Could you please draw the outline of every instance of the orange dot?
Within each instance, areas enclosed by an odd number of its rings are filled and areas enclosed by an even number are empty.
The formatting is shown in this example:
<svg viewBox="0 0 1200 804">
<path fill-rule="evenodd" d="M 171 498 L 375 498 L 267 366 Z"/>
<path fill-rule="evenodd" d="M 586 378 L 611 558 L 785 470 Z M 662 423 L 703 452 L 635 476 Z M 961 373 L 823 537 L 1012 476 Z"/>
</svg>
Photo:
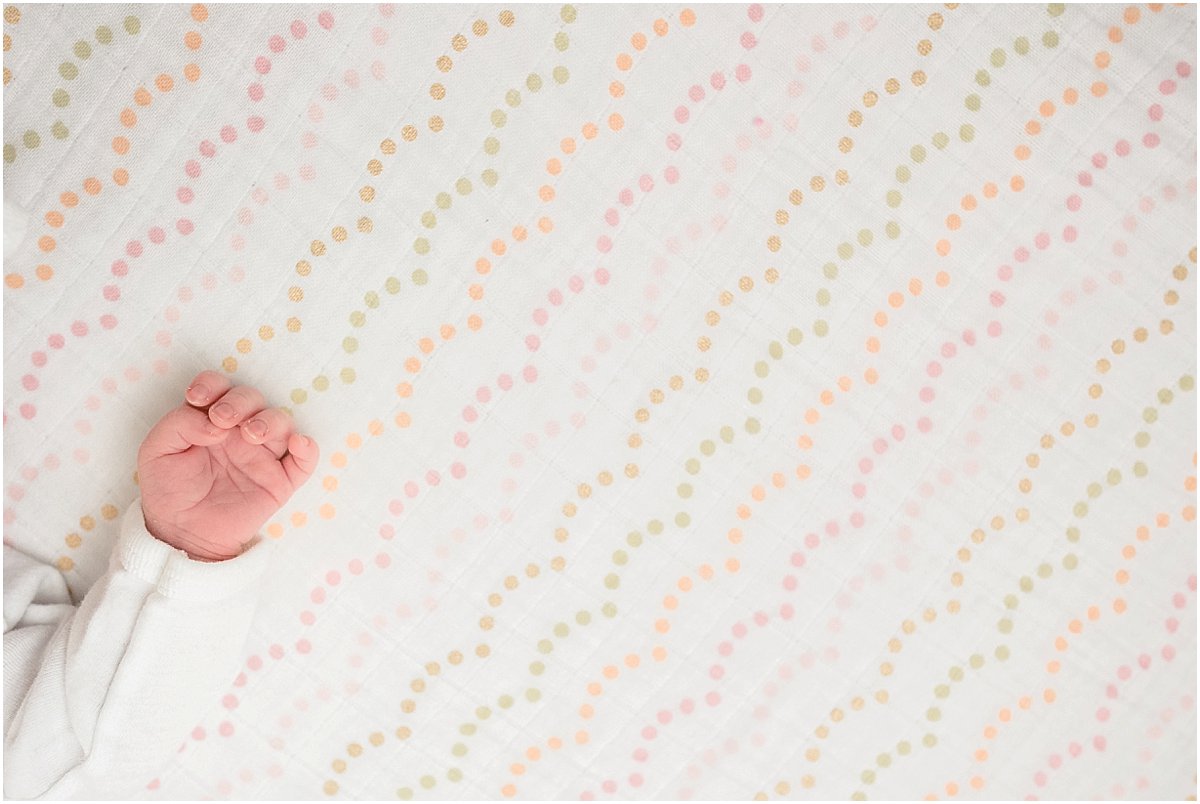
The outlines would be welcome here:
<svg viewBox="0 0 1200 804">
<path fill-rule="evenodd" d="M 692 589 L 693 583 L 690 577 L 686 576 L 682 576 L 677 580 L 677 585 L 680 590 L 684 592 L 688 592 Z"/>
<path fill-rule="evenodd" d="M 184 35 L 184 44 L 191 50 L 196 50 L 200 48 L 202 41 L 200 34 L 194 31 L 191 31 Z"/>
<path fill-rule="evenodd" d="M 1011 718 L 1011 712 L 1006 708 L 1000 710 L 998 714 L 998 718 L 1003 722 L 1009 722 Z"/>
<path fill-rule="evenodd" d="M 420 369 L 420 361 L 414 357 L 410 357 L 405 362 L 404 367 L 409 373 L 416 374 Z"/>
<path fill-rule="evenodd" d="M 505 785 L 501 789 L 502 795 L 507 797 L 511 797 L 515 795 L 516 789 L 515 785 L 510 783 Z"/>
<path fill-rule="evenodd" d="M 1120 43 L 1123 39 L 1123 34 L 1119 26 L 1112 26 L 1108 32 L 1108 39 L 1114 43 Z"/>
<path fill-rule="evenodd" d="M 531 761 L 539 761 L 541 754 L 538 748 L 534 747 L 530 747 L 526 752 L 527 758 Z"/>
<path fill-rule="evenodd" d="M 618 131 L 622 129 L 624 125 L 623 117 L 618 113 L 612 113 L 608 119 L 608 124 L 611 130 Z"/>
<path fill-rule="evenodd" d="M 902 294 L 898 292 L 891 292 L 888 297 L 888 302 L 891 307 L 897 309 L 902 306 L 904 302 L 904 298 Z M 940 243 L 939 245 L 939 252 L 940 250 Z"/>
<path fill-rule="evenodd" d="M 714 573 L 712 567 L 707 564 L 703 564 L 698 569 L 698 575 L 705 580 L 711 580 Z"/>
<path fill-rule="evenodd" d="M 1089 607 L 1087 611 L 1087 615 L 1088 619 L 1094 621 L 1098 619 L 1100 615 L 1100 611 L 1098 607 L 1093 605 Z"/>
<path fill-rule="evenodd" d="M 1149 539 L 1150 535 L 1149 528 L 1143 525 L 1138 527 L 1136 532 L 1137 538 L 1141 541 L 1145 541 Z"/>
<path fill-rule="evenodd" d="M 24 286 L 24 279 L 20 274 L 12 273 L 5 276 L 5 283 L 9 288 L 18 289 Z"/>
<path fill-rule="evenodd" d="M 685 8 L 680 15 L 680 23 L 685 27 L 689 27 L 693 25 L 696 19 L 694 11 L 689 8 Z"/>
<path fill-rule="evenodd" d="M 484 297 L 484 288 L 478 284 L 471 284 L 468 290 L 469 295 L 473 300 L 478 301 Z"/>
<path fill-rule="evenodd" d="M 1027 710 L 1031 707 L 1032 701 L 1028 696 L 1024 696 L 1018 701 L 1018 705 L 1022 710 Z"/>
<path fill-rule="evenodd" d="M 586 730 L 581 730 L 576 733 L 574 738 L 576 743 L 581 745 L 586 744 L 589 740 L 589 734 Z"/>
<path fill-rule="evenodd" d="M 849 392 L 852 386 L 852 382 L 849 377 L 841 376 L 837 382 L 839 388 L 844 392 Z"/>
<path fill-rule="evenodd" d="M 1113 601 L 1113 608 L 1115 612 L 1119 614 L 1124 612 L 1127 607 L 1126 602 L 1122 598 L 1118 598 Z"/>
<path fill-rule="evenodd" d="M 136 104 L 140 106 L 147 106 L 151 104 L 152 98 L 150 92 L 143 87 L 136 90 L 133 97 Z"/>
<path fill-rule="evenodd" d="M 646 47 L 647 39 L 645 35 L 639 32 L 631 36 L 631 44 L 634 49 L 640 51 Z"/>
<path fill-rule="evenodd" d="M 562 745 L 562 741 L 560 737 L 554 736 L 547 741 L 547 745 L 553 750 L 558 750 Z"/>
<path fill-rule="evenodd" d="M 972 788 L 978 790 L 982 788 L 984 784 L 984 780 L 980 776 L 975 776 L 970 779 L 970 784 Z"/>
<path fill-rule="evenodd" d="M 539 190 L 539 197 L 544 202 L 550 202 L 555 196 L 555 190 L 549 185 L 543 185 Z"/>
<path fill-rule="evenodd" d="M 1155 523 L 1157 527 L 1162 528 L 1167 527 L 1170 522 L 1170 518 L 1168 514 L 1160 513 L 1156 515 Z"/>
<path fill-rule="evenodd" d="M 1076 103 L 1078 99 L 1078 92 L 1073 88 L 1067 88 L 1063 94 L 1064 103 L 1068 105 L 1072 105 Z"/>
<path fill-rule="evenodd" d="M 878 372 L 873 366 L 864 372 L 864 379 L 867 383 L 872 385 L 876 383 L 878 379 Z"/>
<path fill-rule="evenodd" d="M 798 447 L 804 450 L 808 450 L 812 448 L 813 442 L 810 436 L 806 435 L 802 435 L 797 440 Z"/>
<path fill-rule="evenodd" d="M 168 92 L 173 88 L 174 84 L 170 76 L 166 74 L 160 74 L 156 79 L 155 84 L 160 92 Z"/>
<path fill-rule="evenodd" d="M 585 139 L 592 140 L 598 133 L 598 128 L 594 123 L 588 122 L 582 128 L 582 132 Z"/>
<path fill-rule="evenodd" d="M 935 278 L 935 283 L 940 287 L 946 287 L 950 282 L 950 275 L 944 271 L 939 271 Z"/>
<path fill-rule="evenodd" d="M 728 533 L 727 536 L 728 541 L 732 544 L 739 544 L 744 538 L 741 530 L 737 528 L 731 528 Z"/>
<path fill-rule="evenodd" d="M 335 452 L 330 459 L 331 464 L 337 468 L 341 468 L 345 466 L 346 462 L 346 454 L 339 452 Z"/>
<path fill-rule="evenodd" d="M 678 603 L 677 599 L 671 595 L 667 595 L 663 601 L 663 607 L 669 610 L 673 610 L 677 607 Z"/>
<path fill-rule="evenodd" d="M 305 513 L 301 512 L 294 512 L 291 517 L 291 521 L 294 527 L 303 527 L 307 521 L 307 517 Z"/>
<path fill-rule="evenodd" d="M 407 398 L 411 396 L 413 392 L 413 388 L 411 384 L 407 382 L 401 382 L 396 387 L 397 394 L 402 398 Z"/>
<path fill-rule="evenodd" d="M 447 341 L 453 338 L 456 333 L 455 328 L 449 324 L 443 324 L 439 330 L 439 334 L 444 341 Z"/>
<path fill-rule="evenodd" d="M 804 480 L 811 476 L 811 468 L 806 465 L 802 464 L 797 466 L 796 474 L 800 480 Z"/>
<path fill-rule="evenodd" d="M 122 136 L 118 136 L 112 140 L 112 149 L 118 154 L 123 155 L 129 151 L 130 145 L 129 140 Z"/>
<path fill-rule="evenodd" d="M 1136 24 L 1140 18 L 1140 10 L 1134 6 L 1130 6 L 1125 9 L 1123 16 L 1123 18 L 1126 24 L 1131 25 Z"/>
<path fill-rule="evenodd" d="M 618 68 L 623 71 L 628 71 L 632 65 L 632 59 L 627 53 L 622 53 L 617 56 L 616 63 Z"/>
<path fill-rule="evenodd" d="M 937 242 L 936 247 L 937 253 L 941 256 L 945 256 L 950 252 L 951 246 L 950 242 L 946 239 L 942 239 Z"/>
<path fill-rule="evenodd" d="M 113 171 L 113 179 L 116 184 L 120 186 L 124 186 L 127 184 L 129 177 L 128 172 L 123 168 L 119 168 Z"/>
<path fill-rule="evenodd" d="M 1053 703 L 1056 698 L 1056 694 L 1054 690 L 1048 687 L 1043 693 L 1043 699 L 1048 703 Z"/>
<path fill-rule="evenodd" d="M 834 401 L 834 397 L 831 391 L 827 390 L 823 390 L 819 395 L 819 399 L 821 403 L 827 406 L 831 405 Z"/>
<path fill-rule="evenodd" d="M 47 235 L 45 235 L 39 238 L 38 245 L 40 250 L 48 253 L 53 251 L 56 247 L 56 243 L 55 239 Z"/>
<path fill-rule="evenodd" d="M 1111 54 L 1106 51 L 1098 51 L 1094 57 L 1094 62 L 1097 67 L 1101 69 L 1107 68 L 1111 62 Z"/>
<path fill-rule="evenodd" d="M 133 110 L 126 107 L 120 114 L 120 122 L 129 129 L 135 126 L 137 121 L 137 117 Z"/>
<path fill-rule="evenodd" d="M 195 82 L 200 76 L 200 67 L 194 63 L 190 63 L 184 67 L 184 74 L 186 79 L 191 82 Z"/>
<path fill-rule="evenodd" d="M 273 538 L 280 538 L 283 533 L 283 527 L 278 523 L 271 523 L 267 528 L 268 535 Z"/>
<path fill-rule="evenodd" d="M 1129 574 L 1126 570 L 1122 569 L 1117 571 L 1115 575 L 1115 579 L 1117 583 L 1123 585 L 1127 583 L 1129 579 Z"/>
<path fill-rule="evenodd" d="M 961 218 L 956 214 L 952 213 L 946 217 L 946 227 L 952 230 L 958 230 L 961 226 Z"/>
<path fill-rule="evenodd" d="M 1035 120 L 1031 120 L 1026 123 L 1025 131 L 1032 136 L 1035 136 L 1041 132 L 1042 128 L 1040 123 Z"/>
<path fill-rule="evenodd" d="M 629 654 L 623 659 L 626 666 L 632 669 L 637 668 L 640 664 L 640 657 L 635 654 Z"/>
<path fill-rule="evenodd" d="M 579 714 L 582 719 L 590 719 L 594 714 L 594 708 L 589 704 L 584 704 L 580 707 Z M 515 768 L 513 773 L 516 773 Z"/>
<path fill-rule="evenodd" d="M 97 178 L 90 177 L 84 181 L 83 188 L 89 195 L 96 195 L 100 193 L 102 188 L 101 184 Z"/>
<path fill-rule="evenodd" d="M 820 418 L 819 412 L 815 409 L 809 408 L 805 414 L 805 421 L 811 425 L 816 423 Z"/>
<path fill-rule="evenodd" d="M 748 506 L 742 504 L 737 507 L 736 513 L 739 518 L 743 520 L 750 518 L 751 514 L 751 511 Z"/>
<path fill-rule="evenodd" d="M 60 201 L 66 208 L 72 208 L 78 204 L 78 197 L 74 192 L 66 191 L 60 195 Z"/>
<path fill-rule="evenodd" d="M 512 229 L 512 235 L 515 241 L 522 242 L 527 238 L 528 232 L 524 227 L 518 225 Z"/>
<path fill-rule="evenodd" d="M 594 696 L 598 696 L 602 693 L 603 689 L 602 685 L 597 682 L 592 682 L 587 685 L 587 689 L 588 693 Z"/>
<path fill-rule="evenodd" d="M 1015 148 L 1014 154 L 1018 160 L 1027 160 L 1031 155 L 1031 151 L 1029 147 L 1023 144 Z"/>
<path fill-rule="evenodd" d="M 426 337 L 418 340 L 418 347 L 426 355 L 430 354 L 434 349 L 435 345 L 431 338 Z"/>
<path fill-rule="evenodd" d="M 660 18 L 653 23 L 653 29 L 656 35 L 660 37 L 665 36 L 668 32 L 668 24 L 664 19 Z"/>
<path fill-rule="evenodd" d="M 1108 92 L 1108 88 L 1106 83 L 1099 81 L 1092 84 L 1091 89 L 1092 95 L 1098 98 L 1102 97 Z"/>
<path fill-rule="evenodd" d="M 395 418 L 395 422 L 399 428 L 408 428 L 411 424 L 411 415 L 406 412 L 400 412 Z"/>
<path fill-rule="evenodd" d="M 208 17 L 208 11 L 205 5 L 201 4 L 194 4 L 191 9 L 191 15 L 194 20 L 198 22 L 204 22 Z"/>
<path fill-rule="evenodd" d="M 39 264 L 36 269 L 35 272 L 38 278 L 43 281 L 47 281 L 51 279 L 54 272 L 50 265 L 43 264 Z"/>
<path fill-rule="evenodd" d="M 1196 517 L 1196 511 L 1195 507 L 1190 505 L 1183 508 L 1182 512 L 1182 516 L 1185 521 L 1194 521 Z"/>
<path fill-rule="evenodd" d="M 1025 182 L 1022 176 L 1018 175 L 1014 175 L 1010 181 L 1010 186 L 1013 191 L 1019 192 L 1025 188 Z"/>
<path fill-rule="evenodd" d="M 334 506 L 328 502 L 320 506 L 319 512 L 320 516 L 325 519 L 330 519 L 334 517 L 336 512 Z"/>
<path fill-rule="evenodd" d="M 736 574 L 740 569 L 740 562 L 735 558 L 731 557 L 726 560 L 724 565 L 727 572 L 731 574 Z"/>
<path fill-rule="evenodd" d="M 1055 106 L 1050 100 L 1044 100 L 1039 107 L 1039 113 L 1044 117 L 1049 117 L 1053 116 L 1056 110 Z"/>
<path fill-rule="evenodd" d="M 556 158 L 552 158 L 547 161 L 546 170 L 552 175 L 559 175 L 562 169 L 561 162 Z"/>
<path fill-rule="evenodd" d="M 504 241 L 497 239 L 492 242 L 491 247 L 492 252 L 496 255 L 499 256 L 503 255 L 507 250 Z"/>
<path fill-rule="evenodd" d="M 662 662 L 667 658 L 667 652 L 665 648 L 661 646 L 657 646 L 652 650 L 651 654 L 655 661 Z"/>
<path fill-rule="evenodd" d="M 766 495 L 765 488 L 761 485 L 755 485 L 751 490 L 751 497 L 756 501 L 760 502 L 764 500 Z"/>
<path fill-rule="evenodd" d="M 540 231 L 544 233 L 548 233 L 553 230 L 554 225 L 552 220 L 548 217 L 540 217 L 537 224 Z"/>
<path fill-rule="evenodd" d="M 983 729 L 983 734 L 986 739 L 992 739 L 996 736 L 997 732 L 996 728 L 990 725 Z M 986 751 L 980 750 L 982 753 L 986 754 Z"/>
<path fill-rule="evenodd" d="M 609 89 L 610 95 L 614 98 L 619 98 L 623 96 L 625 92 L 625 87 L 620 81 L 614 81 L 610 83 Z"/>
<path fill-rule="evenodd" d="M 867 351 L 874 354 L 879 352 L 881 347 L 880 341 L 876 337 L 872 336 L 866 340 L 866 347 Z"/>
<path fill-rule="evenodd" d="M 1136 550 L 1133 545 L 1126 545 L 1122 550 L 1122 556 L 1127 560 L 1132 559 L 1136 554 Z"/>
<path fill-rule="evenodd" d="M 998 186 L 991 182 L 987 182 L 983 187 L 982 191 L 984 196 L 989 199 L 996 197 L 998 193 Z"/>
<path fill-rule="evenodd" d="M 475 314 L 469 316 L 467 322 L 469 328 L 473 331 L 477 331 L 483 326 L 483 320 L 479 315 Z"/>
<path fill-rule="evenodd" d="M 655 623 L 655 629 L 657 632 L 665 634 L 669 631 L 670 627 L 669 621 L 664 618 L 660 618 Z"/>
<path fill-rule="evenodd" d="M 491 265 L 490 261 L 483 257 L 480 257 L 476 262 L 475 268 L 478 274 L 483 275 L 487 275 L 491 269 Z"/>
<path fill-rule="evenodd" d="M 62 227 L 64 220 L 62 213 L 56 211 L 46 212 L 45 219 L 48 225 L 55 228 Z"/>
<path fill-rule="evenodd" d="M 888 319 L 887 315 L 882 311 L 877 311 L 873 318 L 874 323 L 879 327 L 883 327 L 887 325 Z"/>
<path fill-rule="evenodd" d="M 957 795 L 959 789 L 957 784 L 953 782 L 950 782 L 945 785 L 945 790 L 948 795 L 953 796 Z"/>
</svg>

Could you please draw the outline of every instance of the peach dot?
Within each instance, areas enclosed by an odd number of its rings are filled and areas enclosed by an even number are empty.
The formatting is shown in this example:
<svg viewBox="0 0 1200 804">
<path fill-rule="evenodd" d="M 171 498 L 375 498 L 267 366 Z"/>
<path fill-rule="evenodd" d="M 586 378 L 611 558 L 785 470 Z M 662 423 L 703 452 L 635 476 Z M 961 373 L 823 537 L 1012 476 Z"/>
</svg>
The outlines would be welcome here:
<svg viewBox="0 0 1200 804">
<path fill-rule="evenodd" d="M 1098 98 L 1102 97 L 1107 93 L 1108 87 L 1106 83 L 1099 81 L 1092 84 L 1091 89 L 1092 95 Z"/>
<path fill-rule="evenodd" d="M 133 110 L 127 107 L 120 113 L 119 119 L 121 123 L 128 128 L 135 126 L 137 122 L 137 117 Z"/>
<path fill-rule="evenodd" d="M 628 71 L 632 66 L 632 57 L 625 53 L 622 53 L 617 56 L 616 63 L 619 70 Z"/>
<path fill-rule="evenodd" d="M 934 280 L 939 287 L 947 287 L 950 281 L 950 277 L 948 273 L 944 271 L 939 271 Z"/>
<path fill-rule="evenodd" d="M 123 168 L 119 168 L 113 171 L 113 181 L 119 186 L 124 186 L 128 183 L 129 175 L 127 171 Z"/>
<path fill-rule="evenodd" d="M 1063 97 L 1064 103 L 1068 105 L 1074 105 L 1078 100 L 1078 92 L 1073 88 L 1064 89 Z"/>
<path fill-rule="evenodd" d="M 1021 144 L 1015 149 L 1014 154 L 1018 160 L 1027 160 L 1031 155 L 1031 150 L 1027 145 Z"/>
<path fill-rule="evenodd" d="M 937 253 L 942 256 L 947 256 L 951 249 L 951 245 L 949 241 L 945 239 L 942 239 L 937 242 L 936 247 Z"/>
<path fill-rule="evenodd" d="M 645 35 L 639 32 L 633 35 L 630 40 L 632 47 L 636 50 L 641 51 L 646 47 L 647 39 Z"/>
<path fill-rule="evenodd" d="M 1094 62 L 1097 67 L 1101 69 L 1107 68 L 1111 62 L 1111 54 L 1106 51 L 1098 51 L 1094 58 Z"/>
<path fill-rule="evenodd" d="M 696 19 L 694 11 L 689 8 L 685 8 L 680 15 L 680 23 L 685 27 L 690 27 L 695 23 Z"/>
<path fill-rule="evenodd" d="M 1018 175 L 1014 175 L 1010 181 L 1010 186 L 1013 191 L 1019 192 L 1025 188 L 1025 182 L 1022 176 Z"/>
<path fill-rule="evenodd" d="M 203 22 L 207 20 L 208 16 L 208 11 L 205 5 L 201 4 L 194 4 L 191 9 L 191 15 L 194 20 L 198 22 Z"/>
<path fill-rule="evenodd" d="M 56 243 L 55 239 L 49 236 L 42 236 L 38 242 L 39 249 L 44 252 L 52 252 L 56 247 Z"/>
<path fill-rule="evenodd" d="M 608 123 L 611 130 L 618 131 L 622 129 L 624 125 L 624 121 L 621 115 L 617 113 L 613 113 L 608 119 Z"/>
<path fill-rule="evenodd" d="M 13 273 L 7 275 L 5 278 L 5 283 L 8 287 L 16 289 L 21 288 L 24 284 L 24 278 L 19 274 Z"/>
<path fill-rule="evenodd" d="M 987 182 L 983 187 L 982 191 L 984 196 L 989 199 L 996 197 L 998 193 L 998 189 L 997 185 L 991 182 Z"/>
<path fill-rule="evenodd" d="M 93 177 L 90 177 L 84 181 L 83 188 L 88 194 L 93 195 L 99 194 L 102 188 L 99 180 Z"/>
<path fill-rule="evenodd" d="M 42 264 L 37 266 L 35 272 L 38 278 L 43 281 L 48 281 L 53 275 L 53 270 L 50 265 Z"/>
<path fill-rule="evenodd" d="M 200 67 L 194 63 L 190 63 L 184 67 L 184 74 L 186 79 L 191 82 L 195 82 L 200 76 Z"/>
</svg>

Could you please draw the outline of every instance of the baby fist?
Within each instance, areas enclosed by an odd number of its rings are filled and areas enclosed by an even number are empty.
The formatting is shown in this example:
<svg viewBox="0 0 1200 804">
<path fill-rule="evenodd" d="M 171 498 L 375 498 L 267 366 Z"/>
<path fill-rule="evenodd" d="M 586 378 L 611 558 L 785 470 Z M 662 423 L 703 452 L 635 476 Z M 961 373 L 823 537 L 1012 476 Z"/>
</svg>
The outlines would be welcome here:
<svg viewBox="0 0 1200 804">
<path fill-rule="evenodd" d="M 312 439 L 294 432 L 292 418 L 278 408 L 266 408 L 263 394 L 247 386 L 234 387 L 224 375 L 211 370 L 199 373 L 185 392 L 185 403 L 170 411 L 152 428 L 137 453 L 144 520 L 151 535 L 201 561 L 221 561 L 239 555 L 269 517 L 276 512 L 311 475 L 317 464 L 320 449 Z"/>
</svg>

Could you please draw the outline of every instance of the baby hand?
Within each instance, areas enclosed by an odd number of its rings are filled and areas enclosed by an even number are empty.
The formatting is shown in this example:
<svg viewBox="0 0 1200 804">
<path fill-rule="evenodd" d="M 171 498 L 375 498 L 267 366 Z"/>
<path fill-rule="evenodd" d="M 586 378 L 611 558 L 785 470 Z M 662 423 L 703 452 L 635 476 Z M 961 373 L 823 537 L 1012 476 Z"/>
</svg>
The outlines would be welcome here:
<svg viewBox="0 0 1200 804">
<path fill-rule="evenodd" d="M 170 411 L 152 428 L 138 451 L 138 468 L 144 520 L 151 535 L 201 561 L 220 561 L 238 556 L 268 518 L 278 510 L 316 469 L 319 451 L 315 441 L 294 432 L 292 419 L 278 408 L 266 408 L 263 394 L 247 386 L 234 387 L 226 377 L 212 370 L 198 374 L 184 394 L 186 403 Z"/>
</svg>

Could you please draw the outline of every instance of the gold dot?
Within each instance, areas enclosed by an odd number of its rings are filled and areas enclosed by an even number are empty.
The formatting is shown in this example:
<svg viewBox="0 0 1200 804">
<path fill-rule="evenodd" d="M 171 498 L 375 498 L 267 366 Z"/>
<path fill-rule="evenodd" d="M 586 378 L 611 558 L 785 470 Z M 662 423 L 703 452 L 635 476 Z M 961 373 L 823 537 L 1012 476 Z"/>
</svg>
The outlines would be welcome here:
<svg viewBox="0 0 1200 804">
<path fill-rule="evenodd" d="M 310 251 L 315 256 L 323 256 L 326 252 L 326 246 L 321 240 L 314 240 L 310 245 Z"/>
<path fill-rule="evenodd" d="M 73 549 L 79 547 L 82 542 L 82 539 L 80 535 L 76 533 L 71 533 L 66 536 L 65 541 L 68 547 Z"/>
<path fill-rule="evenodd" d="M 771 235 L 767 240 L 767 244 L 768 250 L 774 253 L 779 251 L 781 247 L 781 239 L 775 235 Z"/>
<path fill-rule="evenodd" d="M 424 680 L 419 678 L 413 680 L 410 684 L 411 689 L 416 693 L 420 694 L 426 689 L 426 685 Z"/>
<path fill-rule="evenodd" d="M 301 322 L 297 317 L 292 317 L 287 320 L 286 325 L 289 332 L 296 333 L 300 331 L 301 327 Z"/>
<path fill-rule="evenodd" d="M 642 437 L 638 434 L 634 433 L 629 436 L 627 443 L 630 448 L 637 449 L 642 445 L 643 441 Z"/>
<path fill-rule="evenodd" d="M 475 36 L 480 37 L 485 36 L 488 31 L 488 26 L 485 20 L 476 20 L 472 26 L 472 32 Z"/>
<path fill-rule="evenodd" d="M 628 478 L 632 479 L 638 477 L 639 469 L 637 465 L 633 463 L 625 465 L 624 472 Z"/>
<path fill-rule="evenodd" d="M 917 48 L 919 54 L 923 56 L 927 56 L 931 53 L 933 46 L 929 40 L 923 39 L 918 43 Z"/>
<path fill-rule="evenodd" d="M 339 788 L 338 784 L 332 780 L 327 780 L 324 784 L 323 788 L 325 793 L 328 795 L 333 795 L 337 793 Z"/>
<path fill-rule="evenodd" d="M 343 242 L 348 238 L 347 230 L 341 226 L 337 226 L 332 229 L 331 234 L 332 238 L 337 242 Z"/>
<path fill-rule="evenodd" d="M 551 569 L 556 572 L 560 572 L 565 569 L 566 561 L 564 557 L 561 556 L 557 556 L 551 559 L 550 565 Z"/>
<path fill-rule="evenodd" d="M 380 148 L 381 152 L 386 155 L 393 155 L 396 151 L 397 147 L 395 142 L 392 139 L 388 138 L 381 141 Z"/>
<path fill-rule="evenodd" d="M 604 470 L 599 473 L 596 480 L 603 486 L 607 486 L 612 483 L 613 479 L 611 472 Z"/>
<path fill-rule="evenodd" d="M 721 306 L 728 306 L 732 303 L 733 299 L 733 295 L 728 291 L 723 291 L 718 297 L 718 301 Z"/>
<path fill-rule="evenodd" d="M 823 177 L 819 176 L 814 176 L 810 181 L 810 186 L 813 191 L 818 192 L 822 191 L 825 187 L 825 181 Z"/>
<path fill-rule="evenodd" d="M 650 415 L 648 410 L 644 408 L 639 408 L 635 413 L 635 418 L 638 422 L 643 423 L 649 420 Z"/>
<path fill-rule="evenodd" d="M 311 264 L 304 260 L 299 260 L 296 265 L 296 271 L 299 276 L 308 276 L 311 272 Z"/>
<path fill-rule="evenodd" d="M 935 12 L 929 16 L 927 22 L 930 29 L 936 31 L 942 27 L 944 20 L 943 16 L 939 13 Z"/>
<path fill-rule="evenodd" d="M 652 404 L 661 404 L 664 400 L 665 396 L 663 391 L 660 389 L 653 389 L 650 393 L 649 397 Z"/>
<path fill-rule="evenodd" d="M 468 45 L 468 40 L 461 34 L 456 34 L 451 41 L 451 47 L 457 52 L 462 52 Z"/>
<path fill-rule="evenodd" d="M 480 619 L 479 625 L 482 630 L 491 630 L 494 626 L 494 618 L 490 616 L 485 616 Z"/>
<path fill-rule="evenodd" d="M 440 116 L 434 115 L 429 118 L 428 123 L 430 130 L 436 133 L 441 131 L 444 126 L 444 121 Z"/>
<path fill-rule="evenodd" d="M 381 162 L 377 159 L 371 159 L 367 164 L 367 169 L 370 174 L 377 177 L 382 171 L 383 167 Z"/>
<path fill-rule="evenodd" d="M 848 122 L 851 127 L 860 127 L 863 121 L 863 115 L 861 111 L 857 110 L 854 110 L 848 114 Z"/>
<path fill-rule="evenodd" d="M 357 230 L 361 233 L 370 233 L 373 229 L 373 221 L 368 217 L 363 216 L 359 218 L 356 224 Z"/>
<path fill-rule="evenodd" d="M 894 78 L 890 78 L 884 83 L 885 90 L 889 95 L 893 95 L 897 94 L 901 87 L 899 81 Z"/>
<path fill-rule="evenodd" d="M 748 276 L 744 276 L 739 279 L 738 288 L 743 292 L 750 292 L 753 288 L 754 284 L 752 279 Z"/>
<path fill-rule="evenodd" d="M 231 356 L 225 357 L 222 362 L 222 368 L 228 373 L 232 373 L 236 372 L 238 365 L 237 360 Z"/>
<path fill-rule="evenodd" d="M 56 565 L 62 572 L 70 572 L 74 567 L 74 561 L 69 557 L 63 556 L 56 560 Z"/>
<path fill-rule="evenodd" d="M 416 702 L 410 699 L 404 699 L 401 703 L 401 711 L 407 714 L 411 714 L 416 708 Z M 408 734 L 401 736 L 399 728 L 396 735 L 402 739 L 407 739 Z"/>
<path fill-rule="evenodd" d="M 782 209 L 778 209 L 775 214 L 775 220 L 777 224 L 781 226 L 786 225 L 789 221 L 789 215 L 787 211 Z"/>
<path fill-rule="evenodd" d="M 401 135 L 406 142 L 412 142 L 417 138 L 418 134 L 417 129 L 411 125 L 407 125 L 402 128 Z"/>
<path fill-rule="evenodd" d="M 877 93 L 873 91 L 867 91 L 863 97 L 863 102 L 866 107 L 871 108 L 877 103 L 878 99 Z"/>
<path fill-rule="evenodd" d="M 677 375 L 673 375 L 670 379 L 668 384 L 671 389 L 676 391 L 680 390 L 683 386 L 683 378 Z"/>
<path fill-rule="evenodd" d="M 7 6 L 4 10 L 4 19 L 6 23 L 13 24 L 19 23 L 21 16 L 20 10 L 14 6 Z"/>
<path fill-rule="evenodd" d="M 449 72 L 453 66 L 453 61 L 447 55 L 441 55 L 436 61 L 436 66 L 438 70 L 444 73 Z"/>
<path fill-rule="evenodd" d="M 375 732 L 370 735 L 368 739 L 371 744 L 376 747 L 380 746 L 384 741 L 384 735 L 380 732 Z"/>
<path fill-rule="evenodd" d="M 508 10 L 503 10 L 499 16 L 499 20 L 502 25 L 506 27 L 511 27 L 515 21 L 515 17 L 512 11 Z"/>
<path fill-rule="evenodd" d="M 709 371 L 705 368 L 701 367 L 696 369 L 694 375 L 696 380 L 701 383 L 707 382 L 709 378 Z"/>
<path fill-rule="evenodd" d="M 236 348 L 239 353 L 246 354 L 250 352 L 252 348 L 252 344 L 250 340 L 243 337 L 236 342 Z"/>
<path fill-rule="evenodd" d="M 849 176 L 847 171 L 843 169 L 838 169 L 835 174 L 835 181 L 840 186 L 846 185 L 849 181 Z"/>
<path fill-rule="evenodd" d="M 268 325 L 262 325 L 258 331 L 258 335 L 262 341 L 268 341 L 272 339 L 274 335 L 273 328 Z"/>
<path fill-rule="evenodd" d="M 852 139 L 848 137 L 842 137 L 839 141 L 838 148 L 843 153 L 848 153 L 852 150 L 854 143 Z"/>
<path fill-rule="evenodd" d="M 302 301 L 304 296 L 302 288 L 295 286 L 291 286 L 288 291 L 288 297 L 290 301 L 297 302 Z"/>
<path fill-rule="evenodd" d="M 912 72 L 911 79 L 912 83 L 916 86 L 921 86 L 926 83 L 927 77 L 924 71 L 919 70 Z"/>
<path fill-rule="evenodd" d="M 704 352 L 708 351 L 711 347 L 711 340 L 706 336 L 701 336 L 697 341 L 697 347 L 699 351 Z"/>
<path fill-rule="evenodd" d="M 710 326 L 716 326 L 720 321 L 720 314 L 713 310 L 709 310 L 705 316 L 706 323 Z"/>
</svg>

